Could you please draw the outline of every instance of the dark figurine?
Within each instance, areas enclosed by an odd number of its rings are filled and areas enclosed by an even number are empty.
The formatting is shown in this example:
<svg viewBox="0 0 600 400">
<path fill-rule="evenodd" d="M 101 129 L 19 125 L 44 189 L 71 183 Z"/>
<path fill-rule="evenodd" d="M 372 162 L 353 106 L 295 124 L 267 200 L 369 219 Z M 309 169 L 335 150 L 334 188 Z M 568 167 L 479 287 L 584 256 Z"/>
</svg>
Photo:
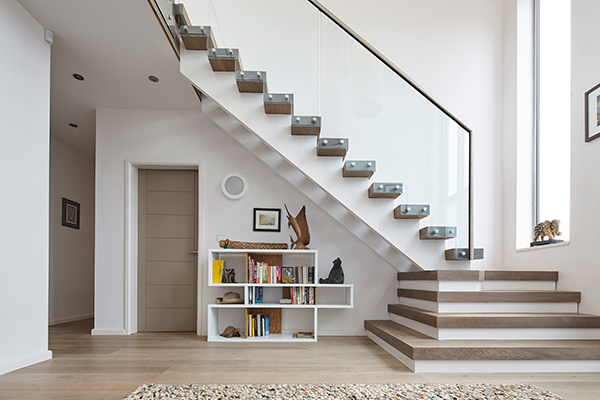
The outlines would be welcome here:
<svg viewBox="0 0 600 400">
<path fill-rule="evenodd" d="M 236 283 L 235 278 L 235 271 L 232 267 L 231 269 L 225 269 L 224 272 L 224 278 L 223 283 Z"/>
<path fill-rule="evenodd" d="M 329 275 L 326 279 L 320 278 L 318 283 L 344 284 L 344 273 L 341 265 L 342 263 L 341 259 L 337 257 L 337 259 L 333 261 L 333 266 L 329 273 Z"/>
</svg>

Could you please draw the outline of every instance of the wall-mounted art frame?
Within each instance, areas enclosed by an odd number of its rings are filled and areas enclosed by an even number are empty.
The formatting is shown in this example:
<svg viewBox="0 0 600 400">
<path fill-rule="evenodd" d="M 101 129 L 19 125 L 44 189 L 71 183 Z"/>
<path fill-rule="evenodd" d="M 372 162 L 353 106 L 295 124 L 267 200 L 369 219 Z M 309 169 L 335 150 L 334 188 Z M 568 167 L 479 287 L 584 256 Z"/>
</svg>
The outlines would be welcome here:
<svg viewBox="0 0 600 400">
<path fill-rule="evenodd" d="M 585 93 L 585 142 L 589 142 L 594 139 L 600 137 L 600 83 Z"/>
<path fill-rule="evenodd" d="M 75 202 L 62 197 L 62 225 L 68 227 L 75 229 L 80 229 L 80 203 Z"/>
<path fill-rule="evenodd" d="M 269 208 L 254 208 L 253 213 L 253 231 L 280 232 L 281 216 L 281 209 Z"/>
</svg>

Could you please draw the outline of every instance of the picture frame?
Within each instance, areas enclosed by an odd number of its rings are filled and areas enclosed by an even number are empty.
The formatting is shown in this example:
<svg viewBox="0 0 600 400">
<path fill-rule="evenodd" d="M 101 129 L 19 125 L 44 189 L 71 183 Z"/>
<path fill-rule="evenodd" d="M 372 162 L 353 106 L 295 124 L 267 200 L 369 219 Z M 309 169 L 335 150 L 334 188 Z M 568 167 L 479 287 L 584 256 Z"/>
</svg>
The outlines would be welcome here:
<svg viewBox="0 0 600 400">
<path fill-rule="evenodd" d="M 62 198 L 62 225 L 71 228 L 79 230 L 80 228 L 80 203 L 64 198 Z"/>
<path fill-rule="evenodd" d="M 585 142 L 589 142 L 599 137 L 600 137 L 600 83 L 585 93 Z"/>
<path fill-rule="evenodd" d="M 271 208 L 254 208 L 253 213 L 253 230 L 255 231 L 276 232 L 280 232 L 281 228 L 281 209 Z"/>
</svg>

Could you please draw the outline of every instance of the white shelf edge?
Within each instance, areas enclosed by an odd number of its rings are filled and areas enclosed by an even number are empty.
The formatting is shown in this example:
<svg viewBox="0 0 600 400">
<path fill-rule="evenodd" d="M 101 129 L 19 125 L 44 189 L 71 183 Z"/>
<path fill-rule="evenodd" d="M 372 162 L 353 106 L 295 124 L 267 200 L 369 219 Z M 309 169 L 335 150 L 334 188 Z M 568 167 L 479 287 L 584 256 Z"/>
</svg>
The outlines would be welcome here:
<svg viewBox="0 0 600 400">
<path fill-rule="evenodd" d="M 282 283 L 278 284 L 256 283 L 223 283 L 219 284 L 215 283 L 209 283 L 208 286 L 234 287 L 258 287 L 283 287 L 281 288 L 290 287 L 306 287 L 329 288 L 351 288 L 355 285 L 351 284 L 303 284 L 299 283 L 293 284 L 286 284 Z"/>
</svg>

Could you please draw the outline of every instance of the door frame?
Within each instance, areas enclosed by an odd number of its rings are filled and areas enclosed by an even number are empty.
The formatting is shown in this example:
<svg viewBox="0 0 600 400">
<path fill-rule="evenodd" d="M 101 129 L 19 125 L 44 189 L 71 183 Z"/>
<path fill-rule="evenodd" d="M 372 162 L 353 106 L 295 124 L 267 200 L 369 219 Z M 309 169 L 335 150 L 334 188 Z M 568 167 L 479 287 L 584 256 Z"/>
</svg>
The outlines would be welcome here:
<svg viewBox="0 0 600 400">
<path fill-rule="evenodd" d="M 173 169 L 198 170 L 198 218 L 197 247 L 198 251 L 197 268 L 197 316 L 196 331 L 199 336 L 205 329 L 203 319 L 203 310 L 202 291 L 204 280 L 203 266 L 204 258 L 204 251 L 201 246 L 202 240 L 203 213 L 202 166 L 200 161 L 180 163 L 182 162 L 135 161 L 125 160 L 125 212 L 124 291 L 124 320 L 125 334 L 129 335 L 138 332 L 137 320 L 138 314 L 138 173 L 139 169 L 160 169 L 164 170 Z"/>
</svg>

